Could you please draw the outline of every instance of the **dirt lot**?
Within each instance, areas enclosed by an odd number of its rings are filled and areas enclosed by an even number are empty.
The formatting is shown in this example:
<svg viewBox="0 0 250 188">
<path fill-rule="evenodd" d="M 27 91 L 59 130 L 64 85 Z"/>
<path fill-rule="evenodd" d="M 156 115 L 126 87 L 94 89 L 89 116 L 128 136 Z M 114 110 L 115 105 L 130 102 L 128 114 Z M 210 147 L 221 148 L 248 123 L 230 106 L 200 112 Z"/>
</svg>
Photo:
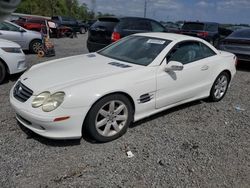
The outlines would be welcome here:
<svg viewBox="0 0 250 188">
<path fill-rule="evenodd" d="M 169 110 L 134 124 L 123 137 L 113 142 L 102 144 L 91 143 L 83 139 L 70 141 L 55 141 L 46 139 L 32 133 L 18 124 L 15 119 L 15 115 L 9 104 L 9 91 L 19 76 L 11 76 L 9 81 L 0 86 L 0 187 L 33 187 L 143 187 L 250 187 L 250 64 L 240 67 L 225 98 L 220 103 L 210 103 L 203 101 L 198 101 Z M 56 50 L 56 58 L 79 54 L 86 53 L 86 34 L 74 39 L 54 39 Z M 27 59 L 30 66 L 49 59 L 39 59 L 34 55 L 27 54 Z M 126 150 L 131 150 L 135 156 L 129 159 L 126 154 Z"/>
</svg>

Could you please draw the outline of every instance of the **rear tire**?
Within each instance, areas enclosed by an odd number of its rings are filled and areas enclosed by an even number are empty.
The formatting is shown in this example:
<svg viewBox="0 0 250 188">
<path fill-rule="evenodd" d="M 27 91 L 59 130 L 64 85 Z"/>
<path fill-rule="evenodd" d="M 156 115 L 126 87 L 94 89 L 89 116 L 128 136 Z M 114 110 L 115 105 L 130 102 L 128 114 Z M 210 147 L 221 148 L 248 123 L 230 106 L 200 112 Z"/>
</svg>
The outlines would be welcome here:
<svg viewBox="0 0 250 188">
<path fill-rule="evenodd" d="M 40 40 L 34 40 L 30 42 L 29 48 L 31 53 L 35 53 L 35 54 L 39 52 L 41 49 L 42 51 L 42 41 Z"/>
<path fill-rule="evenodd" d="M 4 63 L 0 61 L 0 84 L 3 83 L 4 79 L 5 80 L 6 75 L 7 71 L 6 73 L 6 68 L 4 64 L 2 64 Z"/>
<path fill-rule="evenodd" d="M 230 80 L 230 75 L 226 72 L 222 72 L 216 79 L 211 89 L 210 94 L 210 98 L 209 96 L 210 101 L 215 102 L 217 102 L 223 99 L 228 89 L 229 84 Z"/>
<path fill-rule="evenodd" d="M 133 113 L 133 109 L 131 103 L 126 96 L 119 94 L 114 94 L 105 97 L 96 102 L 92 107 L 89 112 L 84 123 L 84 131 L 86 131 L 89 137 L 99 142 L 106 142 L 114 140 L 118 138 L 124 134 L 132 120 Z"/>
</svg>

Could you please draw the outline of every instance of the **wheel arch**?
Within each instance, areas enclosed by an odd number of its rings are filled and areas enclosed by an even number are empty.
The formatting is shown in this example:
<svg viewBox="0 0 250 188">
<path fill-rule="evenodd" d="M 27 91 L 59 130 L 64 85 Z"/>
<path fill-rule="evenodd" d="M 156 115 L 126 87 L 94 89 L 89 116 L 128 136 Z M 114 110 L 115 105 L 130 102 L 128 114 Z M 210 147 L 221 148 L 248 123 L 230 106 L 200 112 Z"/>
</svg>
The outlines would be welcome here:
<svg viewBox="0 0 250 188">
<path fill-rule="evenodd" d="M 210 92 L 212 88 L 212 87 L 218 76 L 224 72 L 228 74 L 229 76 L 229 83 L 230 83 L 232 79 L 232 75 L 230 71 L 231 70 L 225 69 L 220 71 L 219 70 L 216 74 L 215 76 L 214 74 L 214 79 L 211 83 Z"/>
<path fill-rule="evenodd" d="M 32 42 L 36 41 L 40 41 L 42 44 L 42 39 L 37 38 L 33 38 L 35 39 L 30 40 L 29 45 L 29 50 L 31 50 L 31 46 Z"/>
<path fill-rule="evenodd" d="M 84 126 L 86 119 L 90 111 L 95 104 L 99 101 L 105 97 L 112 95 L 119 94 L 125 96 L 130 102 L 132 106 L 133 111 L 132 112 L 132 119 L 133 117 L 132 121 L 132 123 L 134 119 L 135 107 L 135 103 L 133 99 L 128 93 L 121 91 L 116 91 L 118 92 L 113 92 L 106 94 L 99 98 L 94 102 L 93 103 L 86 114 L 83 121 L 82 128 L 82 133 L 83 135 Z"/>
<path fill-rule="evenodd" d="M 226 73 L 229 77 L 229 82 L 226 90 L 227 90 L 229 86 L 232 79 L 232 73 L 227 69 L 221 71 L 220 72 L 215 79 L 210 89 L 208 100 L 211 102 L 217 102 L 221 100 L 225 96 L 226 92 L 225 90 L 225 92 L 221 98 L 219 99 L 215 99 L 213 95 L 212 94 L 213 89 L 214 85 L 216 82 L 216 81 L 218 78 L 222 73 Z"/>
<path fill-rule="evenodd" d="M 224 72 L 228 74 L 229 76 L 229 82 L 231 82 L 232 76 L 231 72 L 227 69 L 226 69 L 222 71 L 221 71 L 219 75 Z"/>
<path fill-rule="evenodd" d="M 9 75 L 10 73 L 10 71 L 8 66 L 6 62 L 0 57 L 0 62 L 2 62 L 5 67 L 6 70 Z"/>
</svg>

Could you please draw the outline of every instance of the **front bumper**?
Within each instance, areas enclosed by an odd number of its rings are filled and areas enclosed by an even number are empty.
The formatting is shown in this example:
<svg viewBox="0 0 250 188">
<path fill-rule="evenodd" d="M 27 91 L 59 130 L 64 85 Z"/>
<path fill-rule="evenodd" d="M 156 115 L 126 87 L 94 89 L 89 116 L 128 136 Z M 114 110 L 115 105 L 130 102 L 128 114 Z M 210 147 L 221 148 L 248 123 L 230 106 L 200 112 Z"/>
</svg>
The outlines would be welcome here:
<svg viewBox="0 0 250 188">
<path fill-rule="evenodd" d="M 68 109 L 60 107 L 54 111 L 47 113 L 43 112 L 40 108 L 31 108 L 31 102 L 35 96 L 30 97 L 30 99 L 23 103 L 15 99 L 13 95 L 13 87 L 10 93 L 10 102 L 12 106 L 16 113 L 16 119 L 23 125 L 27 128 L 40 135 L 48 138 L 55 139 L 76 139 L 82 137 L 82 126 L 86 115 L 88 111 L 88 108 L 72 108 Z M 66 116 L 70 116 L 69 119 L 57 122 L 54 122 L 55 118 L 62 117 Z"/>
</svg>

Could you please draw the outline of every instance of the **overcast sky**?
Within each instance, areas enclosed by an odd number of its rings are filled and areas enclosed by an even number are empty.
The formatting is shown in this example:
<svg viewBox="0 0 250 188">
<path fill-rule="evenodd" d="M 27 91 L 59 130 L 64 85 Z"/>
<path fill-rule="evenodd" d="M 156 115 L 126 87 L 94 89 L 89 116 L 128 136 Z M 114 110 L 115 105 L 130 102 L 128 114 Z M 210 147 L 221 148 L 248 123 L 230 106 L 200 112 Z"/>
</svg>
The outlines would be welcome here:
<svg viewBox="0 0 250 188">
<path fill-rule="evenodd" d="M 245 23 L 250 24 L 250 0 L 147 0 L 147 17 L 152 18 L 158 20 L 166 21 L 173 20 L 175 21 L 180 20 L 192 20 L 209 21 L 213 21 L 223 23 Z M 116 15 L 127 16 L 144 16 L 144 4 L 145 0 L 79 0 L 80 3 L 86 3 L 91 10 L 94 9 L 96 13 L 99 11 L 103 13 L 111 13 Z M 94 7 L 92 2 L 96 2 Z"/>
</svg>

